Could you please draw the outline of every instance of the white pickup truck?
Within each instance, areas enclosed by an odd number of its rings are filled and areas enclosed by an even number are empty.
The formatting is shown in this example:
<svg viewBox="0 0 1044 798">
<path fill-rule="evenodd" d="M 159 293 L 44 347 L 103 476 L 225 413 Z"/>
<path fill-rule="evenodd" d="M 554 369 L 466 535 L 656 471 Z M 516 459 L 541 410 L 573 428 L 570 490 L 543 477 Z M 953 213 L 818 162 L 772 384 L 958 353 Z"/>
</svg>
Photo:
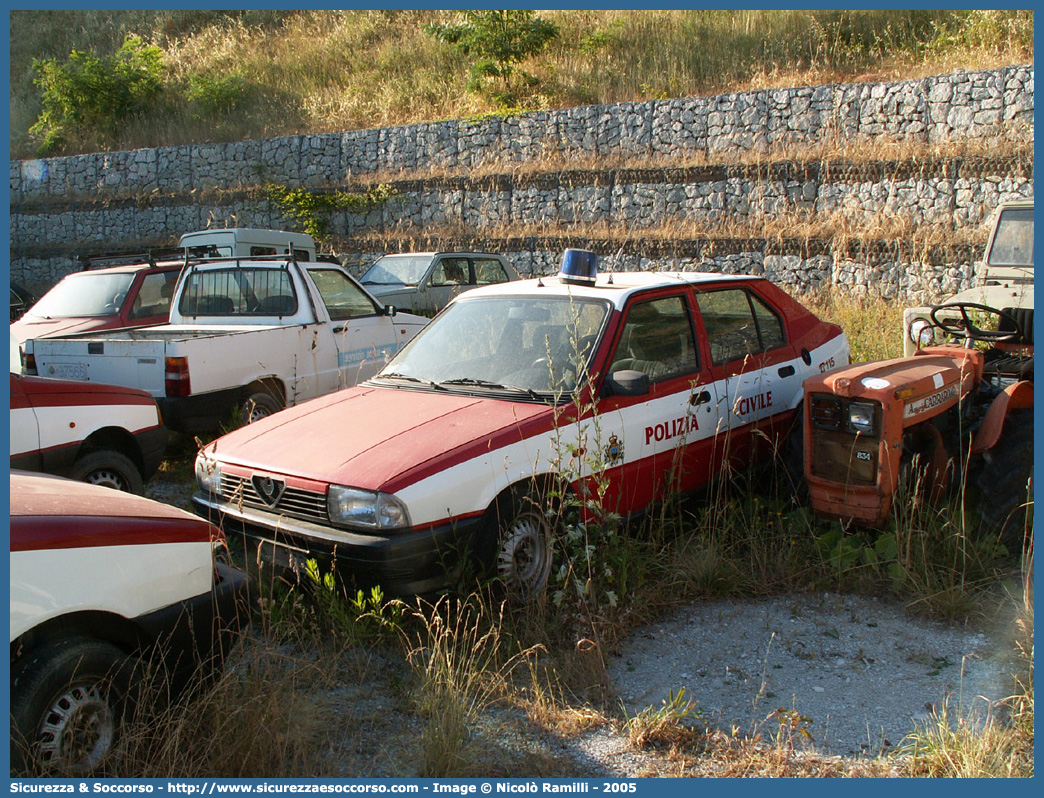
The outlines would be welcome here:
<svg viewBox="0 0 1044 798">
<path fill-rule="evenodd" d="M 142 388 L 158 400 L 166 426 L 179 432 L 217 431 L 237 417 L 248 422 L 294 404 L 356 383 L 373 375 L 429 321 L 381 304 L 341 267 L 333 263 L 300 259 L 294 254 L 187 260 L 172 297 L 169 325 L 112 330 L 25 341 L 23 373 Z"/>
</svg>

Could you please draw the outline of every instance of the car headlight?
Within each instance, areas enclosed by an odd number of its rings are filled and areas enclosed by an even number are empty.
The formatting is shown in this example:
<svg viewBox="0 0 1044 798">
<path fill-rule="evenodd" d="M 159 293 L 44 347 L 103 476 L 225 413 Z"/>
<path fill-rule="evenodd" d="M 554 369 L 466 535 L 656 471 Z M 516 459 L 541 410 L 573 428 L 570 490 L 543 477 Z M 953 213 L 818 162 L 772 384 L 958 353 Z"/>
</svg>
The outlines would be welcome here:
<svg viewBox="0 0 1044 798">
<path fill-rule="evenodd" d="M 865 435 L 873 435 L 876 430 L 876 405 L 868 403 L 850 402 L 847 409 L 847 422 L 849 431 Z"/>
<path fill-rule="evenodd" d="M 931 345 L 935 342 L 935 331 L 933 326 L 928 320 L 921 318 L 917 318 L 911 324 L 909 330 L 909 336 L 911 341 L 916 344 L 919 348 Z"/>
<path fill-rule="evenodd" d="M 377 530 L 393 530 L 409 527 L 409 517 L 405 506 L 392 495 L 343 486 L 331 485 L 328 494 L 328 511 L 332 523 L 339 526 L 359 527 Z"/>
<path fill-rule="evenodd" d="M 215 495 L 220 493 L 221 485 L 221 470 L 218 462 L 201 451 L 195 461 L 195 474 L 197 483 L 203 491 Z"/>
</svg>

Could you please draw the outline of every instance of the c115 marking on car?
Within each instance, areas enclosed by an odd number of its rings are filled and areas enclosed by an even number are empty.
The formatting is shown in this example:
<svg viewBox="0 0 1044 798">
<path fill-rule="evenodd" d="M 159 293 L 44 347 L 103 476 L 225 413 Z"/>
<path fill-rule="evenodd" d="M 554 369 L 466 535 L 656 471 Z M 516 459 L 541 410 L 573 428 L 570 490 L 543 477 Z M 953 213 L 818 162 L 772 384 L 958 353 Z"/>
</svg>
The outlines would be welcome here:
<svg viewBox="0 0 1044 798">
<path fill-rule="evenodd" d="M 904 408 L 904 418 L 910 418 L 922 414 L 951 400 L 957 398 L 959 390 L 957 385 L 955 384 L 943 390 L 919 400 L 912 402 L 906 404 Z"/>
</svg>

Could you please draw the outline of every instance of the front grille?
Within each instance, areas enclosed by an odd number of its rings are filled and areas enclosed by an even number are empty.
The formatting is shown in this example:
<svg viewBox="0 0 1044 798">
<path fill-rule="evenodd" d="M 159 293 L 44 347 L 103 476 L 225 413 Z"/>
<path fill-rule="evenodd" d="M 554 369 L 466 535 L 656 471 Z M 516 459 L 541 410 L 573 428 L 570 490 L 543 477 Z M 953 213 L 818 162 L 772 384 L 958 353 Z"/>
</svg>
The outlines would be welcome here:
<svg viewBox="0 0 1044 798">
<path fill-rule="evenodd" d="M 811 418 L 813 426 L 820 429 L 837 430 L 841 428 L 842 410 L 842 404 L 839 398 L 831 396 L 813 396 L 811 406 Z"/>
<path fill-rule="evenodd" d="M 811 473 L 817 477 L 837 483 L 859 485 L 873 485 L 877 482 L 879 440 L 838 431 L 814 431 L 812 435 Z"/>
<path fill-rule="evenodd" d="M 226 474 L 221 474 L 221 499 L 232 504 L 255 508 L 285 516 L 329 526 L 326 496 L 322 493 L 287 486 L 274 506 L 270 505 L 263 500 L 254 486 L 250 478 Z"/>
</svg>

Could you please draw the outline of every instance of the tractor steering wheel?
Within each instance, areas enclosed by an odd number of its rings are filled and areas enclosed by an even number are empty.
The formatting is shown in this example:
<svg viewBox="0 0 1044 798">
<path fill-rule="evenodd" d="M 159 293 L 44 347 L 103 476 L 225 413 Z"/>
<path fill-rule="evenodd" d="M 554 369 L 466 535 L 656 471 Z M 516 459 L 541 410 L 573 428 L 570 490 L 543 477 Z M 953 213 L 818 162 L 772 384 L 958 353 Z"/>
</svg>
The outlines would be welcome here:
<svg viewBox="0 0 1044 798">
<path fill-rule="evenodd" d="M 1023 338 L 1023 331 L 1019 320 L 1007 311 L 981 304 L 969 302 L 954 302 L 931 307 L 929 316 L 932 323 L 949 335 L 962 336 L 966 339 L 997 342 L 1019 340 Z M 1010 322 L 1011 330 L 984 330 L 972 319 L 971 312 L 976 312 L 997 318 L 999 327 L 1002 321 Z M 942 319 L 938 314 L 946 311 L 954 311 L 961 316 L 960 322 Z"/>
</svg>

